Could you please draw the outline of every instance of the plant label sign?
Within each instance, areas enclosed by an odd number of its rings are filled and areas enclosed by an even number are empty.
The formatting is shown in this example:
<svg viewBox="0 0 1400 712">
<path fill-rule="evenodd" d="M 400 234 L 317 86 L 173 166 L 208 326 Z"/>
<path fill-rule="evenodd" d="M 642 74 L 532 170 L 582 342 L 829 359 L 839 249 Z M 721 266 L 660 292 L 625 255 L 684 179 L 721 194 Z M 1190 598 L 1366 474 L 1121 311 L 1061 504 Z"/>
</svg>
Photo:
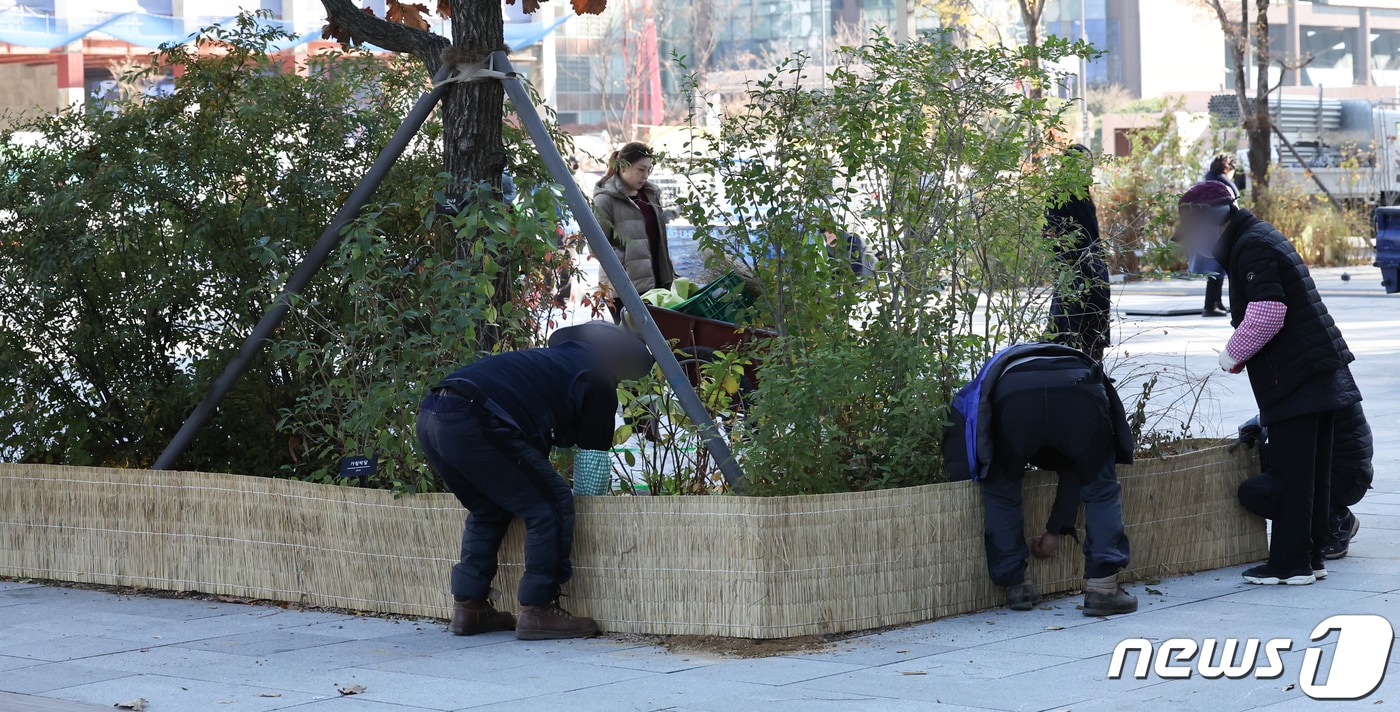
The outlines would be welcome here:
<svg viewBox="0 0 1400 712">
<path fill-rule="evenodd" d="M 377 473 L 377 455 L 366 456 L 358 455 L 354 455 L 341 458 L 339 474 L 339 478 L 367 478 Z"/>
</svg>

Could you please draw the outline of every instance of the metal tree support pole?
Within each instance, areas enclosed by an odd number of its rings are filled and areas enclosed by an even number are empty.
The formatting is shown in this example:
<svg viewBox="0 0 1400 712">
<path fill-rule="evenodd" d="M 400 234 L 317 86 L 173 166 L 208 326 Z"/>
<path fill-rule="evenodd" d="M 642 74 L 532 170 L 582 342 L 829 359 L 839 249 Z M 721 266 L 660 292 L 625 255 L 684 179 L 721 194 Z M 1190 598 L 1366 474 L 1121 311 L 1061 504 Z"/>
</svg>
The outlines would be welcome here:
<svg viewBox="0 0 1400 712">
<path fill-rule="evenodd" d="M 517 115 L 525 127 L 554 180 L 562 186 L 565 198 L 601 267 L 610 279 L 628 311 L 632 322 L 660 366 L 686 414 L 700 430 L 705 444 L 731 488 L 738 488 L 742 480 L 742 472 L 694 388 L 677 361 L 671 347 L 654 322 L 603 232 L 592 210 L 592 205 L 579 188 L 537 112 L 525 87 L 514 75 L 506 53 L 497 50 L 492 59 L 494 68 L 511 76 L 502 81 Z"/>
<path fill-rule="evenodd" d="M 339 244 L 343 227 L 354 218 L 377 189 L 447 90 L 441 82 L 452 73 L 452 66 L 444 66 L 433 79 L 435 88 L 421 96 L 319 239 L 289 279 L 272 306 L 257 324 L 205 397 L 190 415 L 154 464 L 152 469 L 161 470 L 171 469 L 238 380 L 248 368 L 253 358 L 289 311 L 291 298 L 303 290 Z"/>
</svg>

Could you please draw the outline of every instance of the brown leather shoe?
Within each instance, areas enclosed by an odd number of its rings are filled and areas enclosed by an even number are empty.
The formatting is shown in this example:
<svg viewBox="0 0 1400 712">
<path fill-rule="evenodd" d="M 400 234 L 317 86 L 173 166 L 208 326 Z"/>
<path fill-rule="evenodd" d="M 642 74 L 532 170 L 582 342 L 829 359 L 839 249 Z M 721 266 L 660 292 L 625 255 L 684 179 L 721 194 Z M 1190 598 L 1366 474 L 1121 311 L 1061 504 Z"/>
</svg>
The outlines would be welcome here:
<svg viewBox="0 0 1400 712">
<path fill-rule="evenodd" d="M 550 640 L 588 637 L 599 634 L 599 627 L 594 619 L 581 616 L 574 616 L 562 608 L 557 600 L 543 606 L 522 606 L 520 617 L 515 629 L 517 640 Z"/>
<path fill-rule="evenodd" d="M 490 632 L 512 630 L 516 628 L 516 618 L 510 613 L 497 610 L 488 598 L 487 600 L 454 601 L 453 614 L 449 629 L 452 634 L 460 636 L 467 636 Z"/>
</svg>

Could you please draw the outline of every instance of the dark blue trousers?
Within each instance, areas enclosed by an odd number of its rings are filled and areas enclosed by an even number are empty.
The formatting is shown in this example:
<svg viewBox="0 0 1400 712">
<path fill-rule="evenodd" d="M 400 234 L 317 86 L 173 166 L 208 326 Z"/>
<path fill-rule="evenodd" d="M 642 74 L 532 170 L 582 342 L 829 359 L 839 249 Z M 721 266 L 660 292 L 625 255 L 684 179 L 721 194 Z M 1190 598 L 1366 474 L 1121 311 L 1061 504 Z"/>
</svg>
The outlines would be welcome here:
<svg viewBox="0 0 1400 712">
<path fill-rule="evenodd" d="M 1085 480 L 1070 472 L 1061 473 L 1060 488 L 1076 488 L 1085 510 L 1085 536 L 1083 543 L 1086 578 L 1101 578 L 1116 574 L 1129 563 L 1129 544 L 1123 528 L 1120 484 L 1117 480 L 1112 454 L 1105 458 L 1101 468 Z M 1021 583 L 1024 579 L 1029 555 L 1024 529 L 1022 502 L 1023 476 L 1010 474 L 981 481 L 985 520 L 984 536 L 990 577 L 998 585 L 1009 586 Z"/>
<path fill-rule="evenodd" d="M 520 433 L 463 396 L 433 394 L 422 402 L 417 423 L 417 438 L 430 465 L 469 512 L 463 531 L 460 561 L 452 568 L 451 591 L 455 598 L 485 599 L 497 571 L 497 552 L 513 518 L 519 516 L 525 524 L 525 571 L 517 593 L 520 605 L 546 605 L 557 597 L 561 585 L 570 579 L 574 516 L 573 494 L 569 486 L 553 468 L 546 454 L 526 442 Z"/>
<path fill-rule="evenodd" d="M 1083 542 L 1086 578 L 1101 578 L 1115 574 L 1129 562 L 1129 546 L 1122 522 L 1121 486 L 1116 477 L 1113 432 L 1107 396 L 1101 384 L 1088 379 L 1083 369 L 1038 370 L 1033 367 L 1008 370 L 997 383 L 993 409 L 995 453 L 986 478 L 981 481 L 985 519 L 984 537 L 990 578 L 1001 587 L 1023 582 L 1029 555 L 1025 534 L 1022 506 L 1022 483 L 1027 463 L 1060 473 L 1059 490 L 1048 527 L 1056 534 L 1073 528 L 1079 503 L 1084 505 L 1086 535 Z"/>
</svg>

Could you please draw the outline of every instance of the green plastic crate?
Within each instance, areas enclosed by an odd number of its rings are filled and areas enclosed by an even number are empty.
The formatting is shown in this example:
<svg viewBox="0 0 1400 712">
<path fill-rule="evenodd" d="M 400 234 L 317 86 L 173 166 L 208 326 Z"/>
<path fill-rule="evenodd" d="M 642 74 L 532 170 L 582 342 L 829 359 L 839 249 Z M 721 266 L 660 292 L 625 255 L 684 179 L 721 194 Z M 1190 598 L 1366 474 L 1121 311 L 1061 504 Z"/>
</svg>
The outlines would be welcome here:
<svg viewBox="0 0 1400 712">
<path fill-rule="evenodd" d="M 736 322 L 740 314 L 754 304 L 753 298 L 745 289 L 745 283 L 734 271 L 730 271 L 705 287 L 691 298 L 674 307 L 675 311 L 724 322 Z"/>
</svg>

